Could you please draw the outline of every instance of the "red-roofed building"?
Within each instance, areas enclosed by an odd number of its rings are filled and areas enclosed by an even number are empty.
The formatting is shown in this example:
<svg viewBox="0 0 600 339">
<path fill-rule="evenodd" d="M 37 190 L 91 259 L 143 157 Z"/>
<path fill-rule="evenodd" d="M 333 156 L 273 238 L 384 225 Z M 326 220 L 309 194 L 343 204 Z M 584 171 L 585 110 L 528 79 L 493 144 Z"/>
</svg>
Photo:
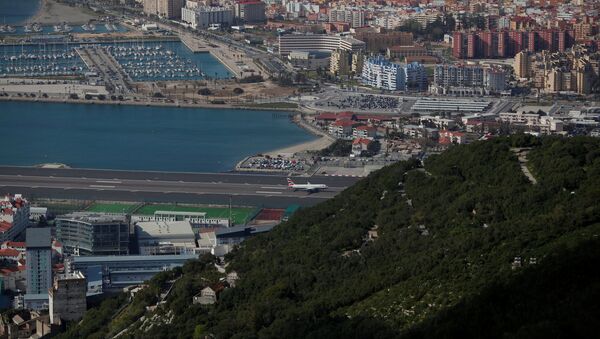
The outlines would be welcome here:
<svg viewBox="0 0 600 339">
<path fill-rule="evenodd" d="M 351 120 L 341 119 L 336 121 L 329 125 L 329 133 L 339 138 L 346 138 L 352 135 L 352 131 L 353 127 L 357 124 L 356 122 Z"/>
<path fill-rule="evenodd" d="M 354 116 L 357 121 L 365 122 L 369 122 L 378 123 L 386 121 L 393 121 L 399 117 L 394 115 L 388 114 L 358 114 Z"/>
<path fill-rule="evenodd" d="M 3 282 L 3 289 L 6 290 L 17 291 L 17 289 L 24 291 L 26 290 L 26 271 L 24 266 L 20 266 L 16 267 L 12 267 L 4 268 L 0 269 L 0 277 Z"/>
<path fill-rule="evenodd" d="M 322 113 L 316 116 L 315 119 L 318 123 L 329 123 L 334 121 L 338 118 L 336 113 L 332 113 L 328 112 L 329 113 Z"/>
<path fill-rule="evenodd" d="M 52 243 L 52 248 L 57 254 L 62 256 L 63 254 L 63 248 L 62 244 L 58 241 L 57 240 L 53 240 Z"/>
<path fill-rule="evenodd" d="M 24 242 L 19 242 L 9 241 L 5 241 L 0 247 L 2 249 L 14 249 L 20 251 L 25 251 L 26 247 L 26 243 Z"/>
<path fill-rule="evenodd" d="M 451 144 L 465 144 L 466 142 L 465 133 L 445 130 L 441 130 L 439 133 L 439 143 L 444 145 Z"/>
<path fill-rule="evenodd" d="M 13 196 L 9 195 L 0 200 L 0 242 L 10 241 L 13 240 L 29 226 L 29 204 L 27 200 L 23 198 L 19 193 Z"/>
<path fill-rule="evenodd" d="M 363 138 L 358 138 L 353 140 L 352 145 L 352 154 L 356 156 L 359 156 L 363 151 L 367 151 L 370 144 L 371 144 L 372 140 Z"/>
<path fill-rule="evenodd" d="M 8 249 L 0 249 L 0 259 L 11 260 L 16 261 L 20 259 L 21 253 L 21 252 L 16 250 L 7 248 Z"/>
<path fill-rule="evenodd" d="M 355 127 L 353 130 L 353 137 L 356 138 L 366 138 L 371 139 L 375 137 L 376 135 L 377 130 L 375 127 L 363 125 L 362 125 Z"/>
</svg>

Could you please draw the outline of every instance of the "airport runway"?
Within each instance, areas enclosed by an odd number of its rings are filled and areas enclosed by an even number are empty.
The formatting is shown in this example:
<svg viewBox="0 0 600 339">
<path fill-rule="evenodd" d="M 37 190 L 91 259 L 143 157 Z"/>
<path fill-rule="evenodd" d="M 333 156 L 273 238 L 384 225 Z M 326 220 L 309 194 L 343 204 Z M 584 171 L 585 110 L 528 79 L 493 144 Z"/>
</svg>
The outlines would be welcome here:
<svg viewBox="0 0 600 339">
<path fill-rule="evenodd" d="M 22 193 L 32 198 L 46 198 L 69 199 L 155 202 L 167 202 L 227 204 L 230 198 L 235 205 L 261 205 L 273 207 L 283 207 L 294 203 L 306 206 L 312 205 L 330 198 L 358 180 L 350 177 L 314 177 L 307 179 L 313 183 L 325 184 L 329 186 L 328 190 L 310 194 L 306 192 L 289 190 L 284 176 L 225 173 L 188 173 L 67 169 L 47 169 L 27 167 L 0 167 L 0 193 Z M 305 183 L 307 178 L 293 178 L 298 183 Z"/>
</svg>

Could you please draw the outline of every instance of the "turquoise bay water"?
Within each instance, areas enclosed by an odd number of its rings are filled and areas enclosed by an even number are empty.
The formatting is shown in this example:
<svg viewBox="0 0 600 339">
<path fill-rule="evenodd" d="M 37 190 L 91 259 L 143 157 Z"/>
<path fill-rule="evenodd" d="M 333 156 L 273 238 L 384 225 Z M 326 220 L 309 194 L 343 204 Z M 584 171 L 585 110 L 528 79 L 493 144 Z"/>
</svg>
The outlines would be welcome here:
<svg viewBox="0 0 600 339">
<path fill-rule="evenodd" d="M 17 1 L 9 0 L 0 0 L 0 24 L 17 24 L 26 22 L 29 18 L 35 14 L 38 9 L 40 5 L 41 0 L 21 0 Z"/>
<path fill-rule="evenodd" d="M 237 161 L 246 156 L 312 140 L 313 137 L 279 114 L 268 111 L 221 109 L 203 109 L 160 107 L 72 104 L 55 104 L 28 102 L 0 102 L 0 133 L 3 137 L 5 145 L 0 161 L 1 165 L 33 165 L 43 163 L 57 162 L 80 168 L 125 169 L 204 172 L 221 172 L 231 170 Z"/>
</svg>

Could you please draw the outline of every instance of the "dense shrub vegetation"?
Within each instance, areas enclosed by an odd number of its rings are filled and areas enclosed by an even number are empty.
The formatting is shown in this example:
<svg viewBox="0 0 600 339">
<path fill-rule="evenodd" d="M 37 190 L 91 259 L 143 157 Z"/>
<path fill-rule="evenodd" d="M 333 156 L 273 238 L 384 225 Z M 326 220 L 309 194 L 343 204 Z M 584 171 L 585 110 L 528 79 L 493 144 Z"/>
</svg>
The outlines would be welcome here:
<svg viewBox="0 0 600 339">
<path fill-rule="evenodd" d="M 599 139 L 513 136 L 508 138 L 453 147 L 442 154 L 428 158 L 423 166 L 416 160 L 394 164 L 372 174 L 327 202 L 302 210 L 270 233 L 251 239 L 229 257 L 229 269 L 237 271 L 241 278 L 236 288 L 225 289 L 215 307 L 203 308 L 191 304 L 191 298 L 203 287 L 220 279 L 208 256 L 188 264 L 168 279 L 178 279 L 167 303 L 154 314 L 174 314 L 172 322 L 146 330 L 133 321 L 143 313 L 135 303 L 152 304 L 152 289 L 135 299 L 119 316 L 109 321 L 106 316 L 87 317 L 70 333 L 115 333 L 133 323 L 123 337 L 144 337 L 187 338 L 212 334 L 219 338 L 380 338 L 405 336 L 411 338 L 450 337 L 464 338 L 537 337 L 593 337 L 600 329 L 598 300 L 600 283 L 598 270 L 600 222 L 600 143 Z M 528 166 L 539 183 L 534 185 L 523 175 L 512 147 L 533 147 L 527 156 Z M 373 241 L 365 240 L 368 231 L 376 229 L 379 237 Z M 513 267 L 515 257 L 521 257 L 521 265 Z M 158 286 L 157 281 L 166 278 L 158 276 L 150 286 Z"/>
</svg>

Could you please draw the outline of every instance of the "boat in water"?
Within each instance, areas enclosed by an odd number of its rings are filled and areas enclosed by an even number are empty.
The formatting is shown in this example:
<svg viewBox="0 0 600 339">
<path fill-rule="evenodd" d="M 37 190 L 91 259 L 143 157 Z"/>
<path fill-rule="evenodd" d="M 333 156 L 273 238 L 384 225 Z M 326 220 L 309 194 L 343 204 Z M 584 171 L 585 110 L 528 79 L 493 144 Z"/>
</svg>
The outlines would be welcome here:
<svg viewBox="0 0 600 339">
<path fill-rule="evenodd" d="M 67 24 L 69 23 L 63 22 L 62 24 L 58 24 L 54 26 L 54 31 L 57 32 L 70 32 L 72 31 L 72 27 Z"/>
<path fill-rule="evenodd" d="M 96 30 L 96 26 L 92 23 L 89 23 L 85 24 L 81 26 L 84 31 L 94 31 Z"/>
<path fill-rule="evenodd" d="M 16 32 L 16 28 L 12 26 L 8 25 L 7 24 L 6 31 L 10 33 L 14 33 Z"/>
<path fill-rule="evenodd" d="M 43 30 L 43 26 L 42 28 L 41 24 L 37 23 L 33 23 L 32 28 L 33 31 L 37 33 L 42 32 Z"/>
<path fill-rule="evenodd" d="M 24 27 L 24 32 L 29 33 L 33 31 L 32 25 L 30 24 L 26 24 Z"/>
</svg>

